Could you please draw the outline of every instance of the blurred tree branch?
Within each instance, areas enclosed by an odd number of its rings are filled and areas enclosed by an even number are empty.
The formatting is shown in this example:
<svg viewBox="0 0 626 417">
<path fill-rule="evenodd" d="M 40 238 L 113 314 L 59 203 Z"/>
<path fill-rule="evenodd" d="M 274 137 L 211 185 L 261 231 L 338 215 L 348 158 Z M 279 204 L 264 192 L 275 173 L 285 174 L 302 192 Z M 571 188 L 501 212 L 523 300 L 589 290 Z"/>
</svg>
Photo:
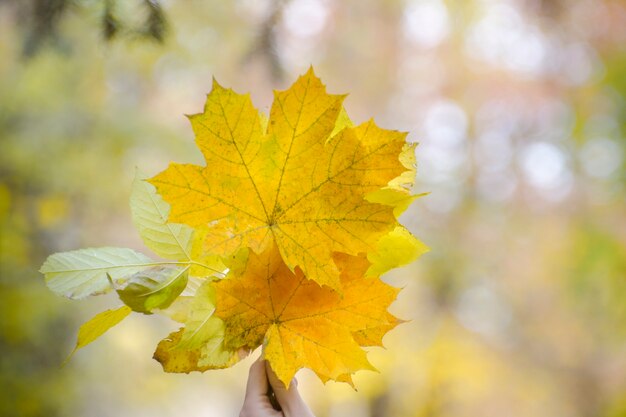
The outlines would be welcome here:
<svg viewBox="0 0 626 417">
<path fill-rule="evenodd" d="M 57 47 L 62 46 L 62 40 L 59 35 L 59 27 L 63 17 L 72 12 L 82 9 L 96 7 L 101 9 L 102 18 L 99 30 L 105 40 L 109 41 L 120 35 L 130 38 L 137 36 L 159 42 L 163 42 L 167 29 L 167 21 L 159 0 L 141 0 L 141 4 L 146 14 L 143 24 L 138 27 L 128 27 L 122 23 L 126 20 L 117 15 L 117 0 L 102 0 L 94 2 L 88 2 L 84 0 L 0 0 L 0 7 L 8 8 L 18 22 L 25 22 L 24 28 L 26 32 L 23 47 L 23 56 L 32 58 L 46 43 Z"/>
<path fill-rule="evenodd" d="M 8 9 L 18 22 L 24 22 L 25 38 L 22 48 L 23 56 L 27 58 L 34 56 L 46 45 L 61 48 L 65 46 L 59 32 L 61 21 L 68 14 L 89 8 L 98 8 L 101 15 L 100 25 L 97 29 L 105 41 L 111 41 L 117 38 L 130 39 L 138 37 L 152 40 L 162 43 L 168 30 L 167 17 L 159 0 L 137 0 L 147 14 L 141 26 L 130 27 L 125 22 L 129 20 L 129 16 L 120 15 L 120 2 L 116 0 L 98 0 L 91 2 L 84 0 L 0 0 L 0 7 Z M 257 57 L 264 59 L 273 78 L 279 80 L 283 78 L 284 68 L 277 50 L 277 34 L 276 27 L 280 21 L 284 8 L 290 0 L 274 0 L 267 16 L 260 25 L 256 39 L 250 47 L 242 61 L 246 63 Z"/>
<path fill-rule="evenodd" d="M 266 60 L 273 78 L 277 80 L 283 79 L 284 73 L 284 67 L 281 61 L 280 56 L 277 50 L 277 34 L 276 27 L 282 17 L 283 11 L 289 0 L 275 0 L 272 4 L 270 12 L 261 25 L 257 37 L 256 42 L 252 44 L 248 52 L 243 58 L 243 62 L 246 63 L 259 56 Z"/>
</svg>

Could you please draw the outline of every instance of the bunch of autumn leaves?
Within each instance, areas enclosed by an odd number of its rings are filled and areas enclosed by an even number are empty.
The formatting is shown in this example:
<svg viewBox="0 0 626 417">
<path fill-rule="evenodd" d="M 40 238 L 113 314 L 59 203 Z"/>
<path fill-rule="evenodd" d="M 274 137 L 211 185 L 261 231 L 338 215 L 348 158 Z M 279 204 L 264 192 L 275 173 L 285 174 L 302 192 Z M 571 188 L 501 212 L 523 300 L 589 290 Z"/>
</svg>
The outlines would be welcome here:
<svg viewBox="0 0 626 417">
<path fill-rule="evenodd" d="M 384 334 L 401 322 L 387 311 L 399 291 L 381 281 L 379 275 L 415 259 L 427 249 L 396 221 L 398 216 L 416 197 L 409 192 L 414 176 L 414 148 L 405 142 L 405 133 L 378 128 L 372 121 L 354 127 L 342 107 L 344 95 L 330 95 L 311 69 L 287 90 L 276 93 L 268 121 L 253 106 L 248 95 L 240 95 L 215 83 L 202 113 L 190 116 L 197 143 L 206 161 L 206 166 L 172 163 L 165 171 L 146 181 L 137 182 L 146 204 L 162 208 L 164 224 L 154 226 L 134 210 L 135 222 L 148 246 L 160 241 L 174 247 L 171 265 L 157 265 L 128 277 L 107 275 L 109 282 L 130 309 L 141 312 L 162 312 L 184 325 L 159 343 L 154 356 L 167 372 L 202 371 L 230 366 L 258 347 L 279 378 L 287 385 L 299 368 L 308 367 L 322 379 L 352 383 L 351 375 L 360 369 L 373 369 L 362 347 L 381 346 Z M 53 266 L 41 268 L 50 284 Z M 156 253 L 168 259 L 167 249 Z M 160 279 L 154 275 L 163 274 L 173 279 Z M 195 291 L 190 291 L 190 282 L 197 284 Z M 189 250 L 175 251 L 177 245 Z"/>
</svg>

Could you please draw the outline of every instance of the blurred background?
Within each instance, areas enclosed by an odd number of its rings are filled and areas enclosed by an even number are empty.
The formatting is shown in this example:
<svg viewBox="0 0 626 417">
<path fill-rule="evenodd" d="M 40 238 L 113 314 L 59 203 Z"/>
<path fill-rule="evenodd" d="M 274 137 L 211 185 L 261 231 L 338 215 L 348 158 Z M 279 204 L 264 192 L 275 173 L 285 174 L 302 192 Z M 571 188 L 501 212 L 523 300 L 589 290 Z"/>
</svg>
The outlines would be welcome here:
<svg viewBox="0 0 626 417">
<path fill-rule="evenodd" d="M 386 275 L 387 282 L 404 288 L 391 312 L 410 321 L 385 336 L 386 349 L 371 349 L 370 358 L 381 373 L 363 372 L 356 376 L 357 392 L 339 383 L 323 385 L 306 370 L 299 373 L 301 388 L 318 417 L 517 416 L 626 417 L 626 2 L 617 0 L 232 0 L 0 0 L 0 416 L 173 416 L 182 417 L 237 416 L 251 358 L 227 370 L 188 375 L 165 374 L 151 356 L 158 341 L 178 326 L 159 317 L 134 315 L 60 367 L 73 346 L 79 325 L 100 311 L 120 305 L 113 295 L 75 302 L 59 298 L 47 289 L 38 269 L 49 253 L 86 247 L 126 246 L 145 251 L 130 219 L 128 199 L 135 166 L 153 175 L 172 161 L 202 163 L 186 115 L 201 111 L 212 77 L 241 93 L 250 92 L 256 107 L 268 113 L 273 90 L 286 88 L 312 64 L 332 93 L 347 93 L 346 110 L 357 124 L 373 117 L 382 127 L 408 131 L 410 141 L 419 142 L 416 192 L 428 192 L 400 220 L 432 249 L 416 263 Z"/>
</svg>

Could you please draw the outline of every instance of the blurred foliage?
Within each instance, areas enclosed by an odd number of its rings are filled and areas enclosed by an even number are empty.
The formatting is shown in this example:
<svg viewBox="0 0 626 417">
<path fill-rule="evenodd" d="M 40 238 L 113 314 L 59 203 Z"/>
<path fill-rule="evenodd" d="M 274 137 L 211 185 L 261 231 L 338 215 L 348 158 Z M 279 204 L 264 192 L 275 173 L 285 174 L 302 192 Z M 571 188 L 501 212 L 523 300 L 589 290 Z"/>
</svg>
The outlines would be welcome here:
<svg viewBox="0 0 626 417">
<path fill-rule="evenodd" d="M 89 246 L 142 246 L 131 225 L 127 201 L 136 165 L 153 175 L 172 161 L 200 161 L 184 114 L 200 110 L 212 76 L 239 92 L 250 91 L 257 107 L 267 112 L 273 91 L 314 65 L 333 93 L 351 91 L 345 106 L 354 121 L 375 113 L 381 126 L 406 130 L 418 145 L 418 192 L 430 191 L 402 217 L 402 222 L 433 249 L 415 265 L 386 277 L 390 283 L 405 288 L 391 312 L 410 321 L 385 337 L 386 350 L 372 349 L 371 360 L 382 372 L 357 376 L 358 393 L 333 384 L 323 387 L 303 371 L 300 385 L 319 416 L 599 416 L 626 416 L 626 152 L 626 5 L 620 0 L 539 1 L 349 0 L 234 1 L 8 0 L 0 1 L 0 386 L 1 416 L 236 415 L 242 399 L 247 362 L 229 370 L 186 376 L 165 375 L 150 357 L 151 348 L 173 328 L 157 319 L 137 322 L 130 318 L 95 345 L 84 348 L 64 369 L 58 366 L 72 349 L 79 324 L 97 312 L 117 305 L 112 297 L 95 303 L 70 303 L 49 293 L 37 269 L 49 253 Z"/>
<path fill-rule="evenodd" d="M 101 0 L 92 1 L 84 0 L 3 0 L 3 5 L 7 11 L 13 14 L 15 19 L 25 21 L 24 31 L 23 54 L 28 57 L 33 56 L 42 48 L 48 45 L 58 48 L 64 48 L 66 42 L 59 33 L 59 27 L 65 16 L 74 12 L 80 12 L 86 9 L 101 16 L 98 29 L 104 39 L 111 40 L 115 37 L 121 35 L 126 38 L 141 37 L 161 42 L 163 41 L 167 26 L 161 3 L 157 0 L 139 0 L 131 1 Z"/>
</svg>

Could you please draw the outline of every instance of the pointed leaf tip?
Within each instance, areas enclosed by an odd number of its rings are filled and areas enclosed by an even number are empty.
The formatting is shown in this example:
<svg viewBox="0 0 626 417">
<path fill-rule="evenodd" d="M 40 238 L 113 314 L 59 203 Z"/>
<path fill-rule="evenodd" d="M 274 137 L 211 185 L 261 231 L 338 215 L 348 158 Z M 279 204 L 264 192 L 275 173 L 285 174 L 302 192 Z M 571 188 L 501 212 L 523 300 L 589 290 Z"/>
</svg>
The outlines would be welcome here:
<svg viewBox="0 0 626 417">
<path fill-rule="evenodd" d="M 212 76 L 212 91 L 218 89 L 223 89 L 223 88 L 219 83 L 215 77 L 216 76 Z"/>
</svg>

